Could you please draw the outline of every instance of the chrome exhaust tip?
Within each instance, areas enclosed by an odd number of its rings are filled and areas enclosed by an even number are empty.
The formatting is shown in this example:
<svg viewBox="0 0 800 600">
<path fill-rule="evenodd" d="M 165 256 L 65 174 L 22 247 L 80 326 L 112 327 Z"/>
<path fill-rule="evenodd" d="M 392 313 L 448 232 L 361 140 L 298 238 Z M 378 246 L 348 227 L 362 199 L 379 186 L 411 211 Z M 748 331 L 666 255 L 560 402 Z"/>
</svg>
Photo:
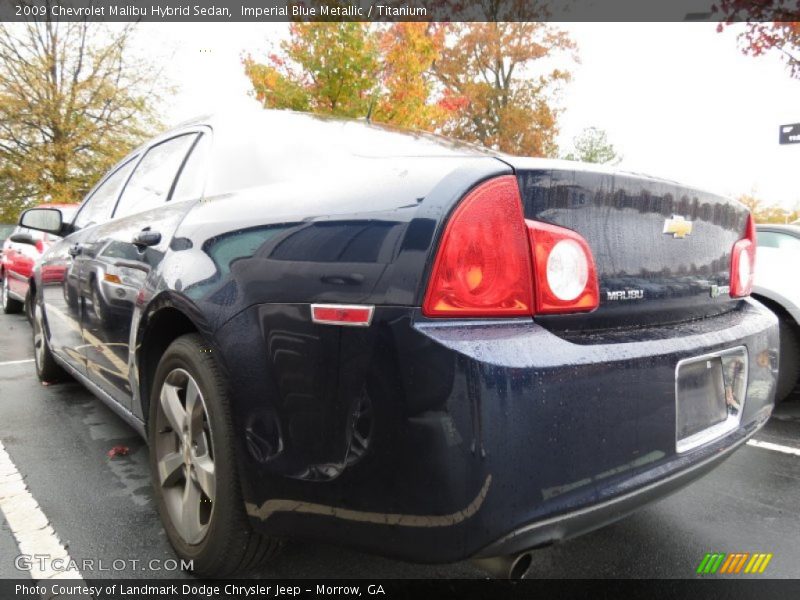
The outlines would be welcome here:
<svg viewBox="0 0 800 600">
<path fill-rule="evenodd" d="M 502 579 L 525 579 L 532 564 L 532 553 L 527 551 L 514 555 L 472 559 L 471 563 L 480 569 L 486 572 L 495 578 Z"/>
</svg>

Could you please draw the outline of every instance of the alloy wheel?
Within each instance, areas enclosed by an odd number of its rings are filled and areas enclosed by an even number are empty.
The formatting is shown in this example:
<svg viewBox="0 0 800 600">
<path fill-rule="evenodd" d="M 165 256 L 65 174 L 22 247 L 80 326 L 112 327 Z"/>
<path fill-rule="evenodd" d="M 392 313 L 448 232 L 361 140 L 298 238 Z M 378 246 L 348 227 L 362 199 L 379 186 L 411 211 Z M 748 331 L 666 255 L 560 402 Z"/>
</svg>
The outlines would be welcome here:
<svg viewBox="0 0 800 600">
<path fill-rule="evenodd" d="M 161 388 L 156 414 L 156 456 L 158 481 L 171 522 L 181 537 L 189 544 L 198 544 L 203 540 L 211 522 L 216 494 L 216 478 L 213 447 L 208 414 L 203 396 L 195 379 L 185 369 L 175 368 L 167 375 Z"/>
</svg>

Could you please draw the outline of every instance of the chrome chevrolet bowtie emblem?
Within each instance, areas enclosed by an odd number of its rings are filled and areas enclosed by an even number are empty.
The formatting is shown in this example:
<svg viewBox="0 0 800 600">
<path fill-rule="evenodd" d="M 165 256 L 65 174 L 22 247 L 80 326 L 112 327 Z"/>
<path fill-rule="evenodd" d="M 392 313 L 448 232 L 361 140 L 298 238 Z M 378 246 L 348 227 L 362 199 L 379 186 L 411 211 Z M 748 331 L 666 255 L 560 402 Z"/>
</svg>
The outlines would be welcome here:
<svg viewBox="0 0 800 600">
<path fill-rule="evenodd" d="M 672 234 L 674 238 L 682 239 L 691 234 L 693 229 L 693 222 L 686 220 L 683 216 L 673 215 L 672 217 L 665 220 L 663 231 L 664 234 Z"/>
</svg>

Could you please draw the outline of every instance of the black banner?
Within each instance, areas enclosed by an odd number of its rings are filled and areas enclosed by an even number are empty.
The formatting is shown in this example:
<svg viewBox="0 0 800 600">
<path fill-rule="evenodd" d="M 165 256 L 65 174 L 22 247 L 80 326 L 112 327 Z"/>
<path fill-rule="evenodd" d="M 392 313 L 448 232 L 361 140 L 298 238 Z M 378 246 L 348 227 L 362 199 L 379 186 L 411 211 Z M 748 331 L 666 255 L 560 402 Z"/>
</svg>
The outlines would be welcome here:
<svg viewBox="0 0 800 600">
<path fill-rule="evenodd" d="M 800 0 L 457 0 L 237 0 L 99 0 L 0 0 L 0 21 L 38 20 L 132 22 L 266 22 L 305 21 L 356 21 L 379 22 L 408 21 L 453 22 L 520 21 L 667 22 L 700 21 L 787 21 L 800 19 Z"/>
<path fill-rule="evenodd" d="M 0 580 L 0 597 L 4 600 L 24 600 L 90 598 L 97 600 L 139 600 L 155 598 L 162 600 L 313 600 L 369 598 L 377 600 L 419 600 L 423 599 L 452 600 L 529 600 L 535 598 L 605 599 L 636 598 L 679 600 L 713 598 L 725 598 L 729 600 L 792 598 L 800 597 L 800 580 L 743 579 L 731 577 L 724 579 L 664 580 L 381 580 L 268 580 L 264 579 L 203 581 L 182 579 L 118 580 Z"/>
</svg>

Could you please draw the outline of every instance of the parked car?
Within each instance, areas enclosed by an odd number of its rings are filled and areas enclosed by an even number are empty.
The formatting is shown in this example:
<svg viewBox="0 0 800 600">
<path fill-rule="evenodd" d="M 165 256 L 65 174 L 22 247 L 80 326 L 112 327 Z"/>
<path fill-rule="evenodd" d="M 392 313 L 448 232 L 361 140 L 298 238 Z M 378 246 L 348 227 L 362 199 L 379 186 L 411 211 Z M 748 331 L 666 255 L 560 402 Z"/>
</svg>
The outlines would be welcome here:
<svg viewBox="0 0 800 600">
<path fill-rule="evenodd" d="M 39 259 L 47 248 L 60 238 L 56 235 L 30 229 L 20 226 L 16 226 L 3 242 L 0 257 L 0 305 L 6 314 L 19 312 L 25 309 L 28 313 L 29 301 L 29 282 L 32 275 L 35 262 Z M 70 219 L 78 205 L 60 204 L 49 204 L 48 206 L 60 209 L 65 219 Z"/>
<path fill-rule="evenodd" d="M 2 259 L 4 251 L 5 242 L 9 236 L 17 226 L 12 224 L 0 224 L 0 264 L 2 264 Z M 0 277 L 0 283 L 2 280 Z"/>
<path fill-rule="evenodd" d="M 16 226 L 13 224 L 6 224 L 0 223 L 0 256 L 2 252 L 2 246 L 5 241 L 15 228 Z"/>
<path fill-rule="evenodd" d="M 789 397 L 800 382 L 800 279 L 796 275 L 800 261 L 800 225 L 758 224 L 757 234 L 759 254 L 754 283 L 753 295 L 776 313 L 780 321 L 780 364 L 776 400 L 780 401 Z"/>
<path fill-rule="evenodd" d="M 528 550 L 597 528 L 669 493 L 711 470 L 756 432 L 772 414 L 779 332 L 775 315 L 751 298 L 756 231 L 746 207 L 732 200 L 654 178 L 568 162 L 513 157 L 425 134 L 288 112 L 262 111 L 187 123 L 132 152 L 95 186 L 72 220 L 55 209 L 33 209 L 21 216 L 22 225 L 66 237 L 51 247 L 35 269 L 35 370 L 44 382 L 70 373 L 148 439 L 155 501 L 175 552 L 205 576 L 247 571 L 273 555 L 283 537 L 325 540 L 420 562 L 447 562 L 475 557 L 504 575 L 520 575 L 530 561 Z M 100 279 L 102 255 L 112 246 L 129 267 L 124 317 L 103 319 L 88 278 Z M 61 276 L 83 284 L 66 284 L 85 310 L 72 310 Z"/>
<path fill-rule="evenodd" d="M 79 309 L 79 297 L 90 298 L 90 307 L 96 319 L 106 326 L 112 326 L 122 318 L 130 320 L 134 303 L 147 271 L 142 268 L 142 253 L 130 244 L 112 240 L 103 240 L 94 248 L 88 250 L 86 261 L 74 261 L 63 279 L 65 299 L 69 308 L 74 311 Z M 149 248 L 143 252 L 152 252 Z"/>
</svg>

